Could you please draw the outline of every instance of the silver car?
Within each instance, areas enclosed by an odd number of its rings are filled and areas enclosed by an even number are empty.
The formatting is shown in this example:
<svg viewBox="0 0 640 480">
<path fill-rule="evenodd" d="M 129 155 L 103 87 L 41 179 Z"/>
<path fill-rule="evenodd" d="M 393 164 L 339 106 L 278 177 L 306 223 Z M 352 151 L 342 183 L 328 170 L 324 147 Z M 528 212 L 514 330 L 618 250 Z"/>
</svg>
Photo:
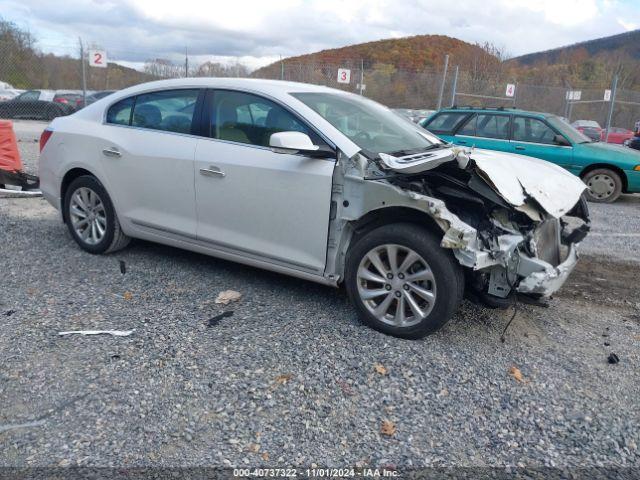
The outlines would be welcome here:
<svg viewBox="0 0 640 480">
<path fill-rule="evenodd" d="M 68 117 L 55 119 L 41 139 L 40 184 L 45 198 L 60 211 L 70 233 L 82 249 L 95 254 L 113 252 L 126 246 L 130 238 L 142 238 L 334 286 L 344 285 L 362 320 L 379 331 L 406 338 L 417 338 L 435 331 L 450 319 L 465 295 L 492 305 L 506 305 L 515 294 L 537 299 L 550 295 L 561 286 L 577 262 L 577 245 L 588 230 L 588 213 L 581 195 L 586 187 L 577 177 L 550 163 L 517 155 L 455 148 L 375 102 L 350 93 L 314 85 L 253 79 L 194 78 L 153 82 L 119 91 Z"/>
</svg>

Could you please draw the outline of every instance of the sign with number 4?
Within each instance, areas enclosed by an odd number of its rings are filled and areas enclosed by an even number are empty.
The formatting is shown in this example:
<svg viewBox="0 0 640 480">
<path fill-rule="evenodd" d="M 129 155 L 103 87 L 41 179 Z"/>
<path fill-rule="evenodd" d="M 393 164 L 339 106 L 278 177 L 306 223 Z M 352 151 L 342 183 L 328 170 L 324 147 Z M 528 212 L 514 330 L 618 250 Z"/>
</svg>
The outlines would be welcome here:
<svg viewBox="0 0 640 480">
<path fill-rule="evenodd" d="M 506 89 L 505 96 L 508 97 L 514 97 L 516 88 L 515 84 L 507 84 Z"/>
<path fill-rule="evenodd" d="M 337 81 L 338 83 L 342 83 L 349 84 L 350 82 L 350 69 L 345 69 L 339 68 L 341 69 L 338 69 Z"/>
<path fill-rule="evenodd" d="M 107 66 L 107 56 L 106 51 L 100 50 L 89 50 L 89 65 L 93 67 L 97 67 L 106 68 Z"/>
</svg>

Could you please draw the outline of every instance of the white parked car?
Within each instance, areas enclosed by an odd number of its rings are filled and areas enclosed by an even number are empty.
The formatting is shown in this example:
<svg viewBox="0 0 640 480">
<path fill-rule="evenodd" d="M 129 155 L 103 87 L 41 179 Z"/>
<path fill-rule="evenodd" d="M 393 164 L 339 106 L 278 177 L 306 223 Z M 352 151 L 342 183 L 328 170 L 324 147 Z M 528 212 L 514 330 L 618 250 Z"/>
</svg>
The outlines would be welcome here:
<svg viewBox="0 0 640 480">
<path fill-rule="evenodd" d="M 577 262 L 576 245 L 588 232 L 588 213 L 582 196 L 585 186 L 578 178 L 552 164 L 523 156 L 487 151 L 465 151 L 455 148 L 366 98 L 326 87 L 268 80 L 194 78 L 147 83 L 119 91 L 69 116 L 54 120 L 41 138 L 40 183 L 45 198 L 62 213 L 62 218 L 79 246 L 90 253 L 109 253 L 124 247 L 132 237 L 171 245 L 334 286 L 344 285 L 362 319 L 377 330 L 407 338 L 417 338 L 439 329 L 455 313 L 464 293 L 493 305 L 509 303 L 513 294 L 544 297 L 559 289 Z M 566 215 L 580 220 L 564 222 Z"/>
</svg>

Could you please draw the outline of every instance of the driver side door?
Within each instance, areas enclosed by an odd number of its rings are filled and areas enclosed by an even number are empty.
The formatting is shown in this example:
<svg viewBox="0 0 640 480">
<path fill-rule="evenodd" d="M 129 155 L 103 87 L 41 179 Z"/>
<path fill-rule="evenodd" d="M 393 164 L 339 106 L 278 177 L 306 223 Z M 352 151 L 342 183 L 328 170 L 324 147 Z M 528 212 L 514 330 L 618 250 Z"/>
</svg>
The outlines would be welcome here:
<svg viewBox="0 0 640 480">
<path fill-rule="evenodd" d="M 511 144 L 514 153 L 536 157 L 559 165 L 566 168 L 571 167 L 573 156 L 573 147 L 569 146 L 559 145 L 554 142 L 556 131 L 544 121 L 537 118 L 517 115 L 513 117 L 512 137 Z"/>
</svg>

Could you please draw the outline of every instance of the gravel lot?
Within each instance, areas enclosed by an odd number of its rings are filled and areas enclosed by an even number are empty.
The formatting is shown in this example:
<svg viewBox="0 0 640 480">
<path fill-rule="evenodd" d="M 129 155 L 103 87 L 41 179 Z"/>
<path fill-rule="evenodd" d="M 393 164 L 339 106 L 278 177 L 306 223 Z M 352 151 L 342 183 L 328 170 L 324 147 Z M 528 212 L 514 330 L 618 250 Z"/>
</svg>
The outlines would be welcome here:
<svg viewBox="0 0 640 480">
<path fill-rule="evenodd" d="M 603 466 L 640 467 L 640 299 L 636 282 L 640 256 L 640 197 L 628 196 L 615 205 L 592 205 L 594 232 L 584 243 L 578 269 L 547 309 L 521 305 L 504 344 L 498 338 L 512 311 L 488 310 L 467 302 L 445 329 L 421 341 L 406 341 L 382 335 L 359 324 L 342 291 L 168 247 L 138 241 L 113 256 L 91 256 L 77 248 L 56 213 L 42 198 L 0 198 L 0 267 L 3 278 L 0 299 L 2 369 L 0 373 L 0 464 L 6 466 L 92 465 L 97 466 L 381 466 Z M 78 329 L 136 329 L 130 337 L 59 337 L 57 332 Z M 218 293 L 229 288 L 243 293 L 241 301 L 225 306 L 213 303 Z M 20 143 L 26 165 L 33 165 L 30 141 Z M 397 428 L 391 437 L 380 432 L 385 419 Z M 508 373 L 512 366 L 521 370 L 523 382 Z M 606 362 L 611 351 L 621 358 L 617 365 Z M 209 322 L 224 311 L 233 315 Z M 121 273 L 120 260 L 126 263 L 126 274 Z"/>
</svg>

